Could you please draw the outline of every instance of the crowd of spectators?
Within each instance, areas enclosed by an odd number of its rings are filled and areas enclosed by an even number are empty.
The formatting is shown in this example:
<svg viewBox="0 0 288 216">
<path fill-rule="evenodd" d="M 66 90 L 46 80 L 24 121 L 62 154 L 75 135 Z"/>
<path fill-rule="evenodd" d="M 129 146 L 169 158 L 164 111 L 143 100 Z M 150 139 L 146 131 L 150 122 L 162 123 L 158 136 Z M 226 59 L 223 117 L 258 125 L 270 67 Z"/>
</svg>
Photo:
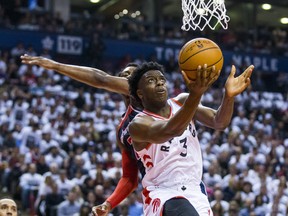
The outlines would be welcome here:
<svg viewBox="0 0 288 216">
<path fill-rule="evenodd" d="M 41 55 L 51 58 L 49 52 L 38 53 L 23 43 L 7 51 L 1 51 L 0 64 L 0 190 L 9 194 L 21 203 L 19 207 L 23 214 L 36 215 L 78 215 L 82 216 L 89 215 L 92 206 L 102 203 L 113 190 L 121 176 L 121 155 L 116 143 L 115 128 L 126 109 L 120 95 L 104 92 L 76 82 L 51 70 L 21 64 L 18 56 L 22 54 Z M 230 126 L 223 132 L 215 131 L 197 124 L 199 139 L 202 147 L 204 163 L 203 172 L 203 180 L 206 185 L 209 198 L 215 216 L 251 215 L 262 216 L 288 214 L 288 116 L 287 73 L 280 74 L 265 84 L 256 71 L 252 78 L 252 86 L 236 98 L 235 112 Z M 111 215 L 124 215 L 136 216 L 142 214 L 141 187 L 139 183 L 139 188 L 112 211 Z M 230 68 L 223 68 L 221 77 L 203 97 L 202 104 L 217 108 L 220 103 L 222 87 Z M 185 87 L 175 62 L 165 62 L 167 73 L 170 96 L 176 95 L 180 92 L 185 91 Z M 279 92 L 268 92 L 269 85 L 275 85 Z M 242 45 L 232 37 L 231 48 Z M 108 67 L 107 72 L 114 74 L 121 69 Z M 10 21 L 3 18 L 1 25 L 7 27 Z M 65 32 L 65 24 L 59 21 L 59 27 Z M 142 63 L 142 59 L 128 59 Z M 125 65 L 126 59 L 116 65 Z M 248 47 L 252 50 L 254 46 L 250 43 Z M 59 29 L 53 26 L 50 31 Z M 271 37 L 273 31 L 267 31 Z M 244 66 L 240 66 L 237 70 L 242 70 Z M 6 14 L 1 6 L 1 13 Z M 284 40 L 287 46 L 287 35 Z M 233 32 L 228 33 L 237 37 Z M 48 24 L 43 27 L 48 28 Z"/>
</svg>

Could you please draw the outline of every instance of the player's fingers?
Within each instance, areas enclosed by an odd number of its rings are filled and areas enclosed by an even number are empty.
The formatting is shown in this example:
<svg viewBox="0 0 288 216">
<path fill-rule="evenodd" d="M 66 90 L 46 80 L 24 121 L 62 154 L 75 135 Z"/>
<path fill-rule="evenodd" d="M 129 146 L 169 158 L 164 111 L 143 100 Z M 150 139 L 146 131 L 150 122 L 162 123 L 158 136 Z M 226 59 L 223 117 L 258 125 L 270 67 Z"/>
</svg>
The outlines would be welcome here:
<svg viewBox="0 0 288 216">
<path fill-rule="evenodd" d="M 36 61 L 28 60 L 22 60 L 21 62 L 25 64 L 32 64 Z"/>
<path fill-rule="evenodd" d="M 186 73 L 184 72 L 186 71 L 181 71 L 182 75 L 184 79 L 185 84 L 188 85 L 190 81 Z"/>
<path fill-rule="evenodd" d="M 216 72 L 216 67 L 214 64 L 208 71 L 207 69 L 207 74 L 206 78 L 208 78 L 210 80 L 212 76 L 212 75 L 216 73 L 215 70 Z"/>
<path fill-rule="evenodd" d="M 92 212 L 94 216 L 100 216 L 106 214 L 104 213 L 108 213 L 107 212 L 106 208 L 105 210 L 103 206 L 98 207 L 100 206 L 92 208 Z M 104 209 L 101 209 L 102 208 Z"/>
<path fill-rule="evenodd" d="M 21 55 L 20 58 L 23 59 L 27 59 L 31 57 L 26 54 L 23 55 Z"/>
<path fill-rule="evenodd" d="M 218 78 L 220 74 L 221 70 L 218 70 L 218 72 L 213 74 L 210 79 L 209 82 L 208 86 L 211 86 Z"/>
<path fill-rule="evenodd" d="M 92 209 L 92 215 L 94 216 L 98 216 L 97 211 L 96 213 L 96 208 L 94 206 Z"/>
<path fill-rule="evenodd" d="M 199 83 L 201 82 L 201 80 L 202 66 L 200 65 L 198 65 L 197 69 L 196 82 Z"/>
<path fill-rule="evenodd" d="M 216 67 L 217 66 L 213 65 L 211 71 L 210 69 L 210 74 L 215 74 L 216 72 Z M 220 71 L 220 70 L 219 69 L 219 71 Z"/>
<path fill-rule="evenodd" d="M 249 77 L 248 80 L 247 78 L 245 82 L 246 86 L 247 88 L 251 83 L 251 81 Z"/>
<path fill-rule="evenodd" d="M 230 75 L 228 76 L 233 77 L 234 77 L 236 72 L 236 67 L 233 65 L 232 64 Z"/>
<path fill-rule="evenodd" d="M 249 78 L 251 75 L 254 69 L 254 65 L 251 65 L 246 69 L 245 78 Z"/>
<path fill-rule="evenodd" d="M 107 214 L 107 210 L 105 209 L 98 209 L 100 208 L 96 209 L 97 216 L 99 215 L 100 216 L 105 214 L 106 212 Z"/>
<path fill-rule="evenodd" d="M 206 84 L 207 70 L 207 64 L 204 64 L 203 67 L 201 74 L 201 86 L 205 86 L 207 83 Z"/>
<path fill-rule="evenodd" d="M 207 64 L 204 64 L 202 72 L 202 78 L 204 79 L 208 76 L 208 72 L 209 73 L 207 68 Z"/>
</svg>

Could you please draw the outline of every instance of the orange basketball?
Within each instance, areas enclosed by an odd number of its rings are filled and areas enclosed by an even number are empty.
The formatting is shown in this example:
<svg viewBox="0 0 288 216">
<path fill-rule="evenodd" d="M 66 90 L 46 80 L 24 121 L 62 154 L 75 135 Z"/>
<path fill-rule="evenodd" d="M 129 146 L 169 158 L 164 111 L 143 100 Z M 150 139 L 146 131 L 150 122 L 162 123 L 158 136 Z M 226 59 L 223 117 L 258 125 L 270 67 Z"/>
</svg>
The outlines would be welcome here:
<svg viewBox="0 0 288 216">
<path fill-rule="evenodd" d="M 186 73 L 189 79 L 194 80 L 196 79 L 197 72 L 197 68 L 199 65 L 204 66 L 202 65 L 207 64 L 207 70 L 211 70 L 214 64 L 216 68 L 215 72 L 217 72 L 222 69 L 224 59 L 223 58 L 222 52 L 218 45 L 214 42 L 213 41 L 206 38 L 196 38 L 189 41 L 184 45 L 180 51 L 178 59 L 178 62 L 180 69 Z"/>
</svg>

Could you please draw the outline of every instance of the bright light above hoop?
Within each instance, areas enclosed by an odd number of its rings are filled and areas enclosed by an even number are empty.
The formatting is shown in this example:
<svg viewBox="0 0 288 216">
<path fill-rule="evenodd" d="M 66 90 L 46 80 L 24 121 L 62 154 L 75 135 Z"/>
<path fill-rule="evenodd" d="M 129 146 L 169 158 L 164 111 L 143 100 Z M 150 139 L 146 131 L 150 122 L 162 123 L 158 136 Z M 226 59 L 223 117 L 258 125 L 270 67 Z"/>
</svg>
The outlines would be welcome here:
<svg viewBox="0 0 288 216">
<path fill-rule="evenodd" d="M 273 7 L 271 5 L 266 3 L 267 4 L 262 4 L 262 9 L 265 10 L 269 10 Z"/>
<path fill-rule="evenodd" d="M 99 0 L 90 0 L 91 3 L 99 3 L 101 1 Z"/>
<path fill-rule="evenodd" d="M 280 22 L 283 24 L 288 24 L 288 17 L 284 17 L 280 19 Z"/>
</svg>

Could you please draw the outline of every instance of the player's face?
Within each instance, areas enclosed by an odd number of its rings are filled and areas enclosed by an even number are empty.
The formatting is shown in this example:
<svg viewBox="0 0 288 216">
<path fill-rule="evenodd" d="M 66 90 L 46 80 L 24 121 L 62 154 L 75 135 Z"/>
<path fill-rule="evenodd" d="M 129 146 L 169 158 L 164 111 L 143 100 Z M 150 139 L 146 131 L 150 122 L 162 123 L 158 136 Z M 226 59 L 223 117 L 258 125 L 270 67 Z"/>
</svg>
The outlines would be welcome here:
<svg viewBox="0 0 288 216">
<path fill-rule="evenodd" d="M 162 73 L 160 71 L 156 70 L 152 70 L 145 73 L 140 80 L 139 85 L 138 94 L 143 103 L 148 104 L 162 103 L 166 103 L 168 95 L 167 85 L 166 83 L 166 79 Z"/>
<path fill-rule="evenodd" d="M 8 199 L 4 199 L 0 201 L 0 216 L 17 216 L 17 208 L 16 203 L 12 200 Z"/>
<path fill-rule="evenodd" d="M 135 66 L 129 66 L 125 68 L 124 69 L 119 75 L 120 77 L 124 77 L 127 78 L 133 73 L 136 68 Z"/>
</svg>

